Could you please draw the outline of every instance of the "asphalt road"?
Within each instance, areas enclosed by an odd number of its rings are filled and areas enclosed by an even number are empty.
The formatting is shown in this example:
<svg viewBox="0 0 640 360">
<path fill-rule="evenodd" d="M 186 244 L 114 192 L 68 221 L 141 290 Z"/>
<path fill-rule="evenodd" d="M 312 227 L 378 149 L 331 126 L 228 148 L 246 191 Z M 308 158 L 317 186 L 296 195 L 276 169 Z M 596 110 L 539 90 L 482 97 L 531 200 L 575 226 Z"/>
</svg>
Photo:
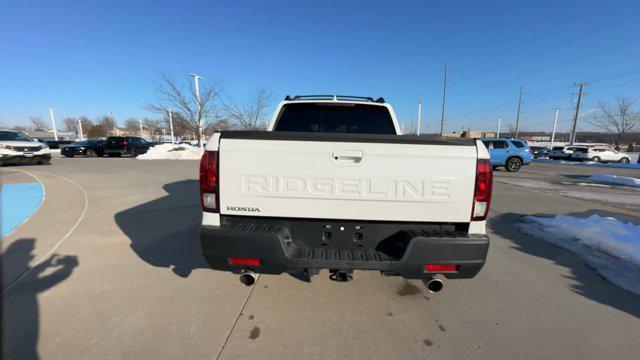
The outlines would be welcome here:
<svg viewBox="0 0 640 360">
<path fill-rule="evenodd" d="M 136 359 L 242 359 L 246 358 L 371 359 L 433 358 L 438 359 L 604 359 L 637 359 L 640 348 L 640 298 L 609 284 L 570 252 L 518 233 L 512 224 L 525 214 L 605 214 L 639 222 L 640 213 L 632 209 L 561 195 L 557 190 L 507 184 L 502 179 L 534 179 L 576 174 L 594 170 L 567 165 L 533 165 L 516 174 L 497 173 L 489 229 L 492 242 L 486 266 L 475 279 L 447 282 L 444 290 L 436 295 L 426 295 L 420 282 L 380 276 L 372 272 L 356 272 L 354 281 L 346 284 L 330 282 L 325 271 L 308 284 L 286 276 L 261 276 L 253 288 L 242 287 L 235 275 L 208 270 L 201 257 L 197 236 L 200 221 L 196 161 L 147 161 L 117 158 L 91 159 L 54 159 L 52 166 L 26 166 L 0 169 L 2 182 L 24 181 L 31 173 L 45 185 L 46 197 L 42 206 L 29 221 L 3 240 L 3 350 L 7 359 L 70 359 L 119 358 Z"/>
<path fill-rule="evenodd" d="M 515 173 L 509 173 L 500 168 L 495 172 L 497 182 L 510 184 L 535 190 L 573 198 L 583 199 L 613 206 L 619 208 L 640 211 L 640 189 L 628 186 L 616 186 L 605 183 L 589 181 L 589 176 L 602 174 L 636 178 L 640 178 L 640 169 L 630 169 L 606 167 L 583 166 L 542 162 L 527 166 Z"/>
</svg>

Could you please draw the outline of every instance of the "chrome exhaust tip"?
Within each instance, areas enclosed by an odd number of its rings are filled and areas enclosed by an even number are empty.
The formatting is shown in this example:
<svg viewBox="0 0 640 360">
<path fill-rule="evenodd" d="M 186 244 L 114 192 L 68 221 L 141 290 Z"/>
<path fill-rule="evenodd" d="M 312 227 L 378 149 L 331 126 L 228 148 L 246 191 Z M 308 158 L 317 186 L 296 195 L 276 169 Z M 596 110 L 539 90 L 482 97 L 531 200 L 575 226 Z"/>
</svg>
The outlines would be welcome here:
<svg viewBox="0 0 640 360">
<path fill-rule="evenodd" d="M 240 275 L 240 281 L 243 285 L 247 286 L 251 286 L 254 285 L 257 279 L 257 276 L 253 271 L 249 270 L 243 270 L 241 274 Z"/>
<path fill-rule="evenodd" d="M 432 276 L 427 279 L 423 280 L 423 282 L 425 286 L 430 293 L 436 293 L 440 291 L 444 288 L 444 282 L 434 276 Z"/>
</svg>

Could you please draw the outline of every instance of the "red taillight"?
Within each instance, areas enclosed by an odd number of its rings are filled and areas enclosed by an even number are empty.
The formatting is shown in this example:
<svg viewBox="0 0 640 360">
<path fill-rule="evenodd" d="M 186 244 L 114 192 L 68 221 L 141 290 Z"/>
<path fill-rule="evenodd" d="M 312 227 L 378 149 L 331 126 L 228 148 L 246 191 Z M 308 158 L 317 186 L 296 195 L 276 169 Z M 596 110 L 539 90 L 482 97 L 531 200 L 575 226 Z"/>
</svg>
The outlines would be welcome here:
<svg viewBox="0 0 640 360">
<path fill-rule="evenodd" d="M 237 265 L 256 266 L 260 266 L 261 262 L 260 263 L 260 259 L 254 258 L 237 258 L 233 257 L 228 259 L 230 265 Z"/>
<path fill-rule="evenodd" d="M 456 265 L 446 264 L 427 264 L 425 267 L 425 272 L 447 273 L 457 272 L 457 267 Z"/>
<path fill-rule="evenodd" d="M 125 146 L 128 145 L 128 141 L 123 141 L 123 145 Z"/>
<path fill-rule="evenodd" d="M 217 213 L 219 212 L 219 185 L 218 170 L 219 166 L 218 159 L 218 153 L 214 151 L 205 151 L 201 159 L 199 180 L 200 184 L 200 198 L 203 211 Z"/>
<path fill-rule="evenodd" d="M 492 167 L 489 159 L 479 159 L 477 163 L 476 177 L 475 181 L 474 198 L 472 210 L 472 214 L 471 221 L 485 220 L 489 210 L 492 192 Z"/>
</svg>

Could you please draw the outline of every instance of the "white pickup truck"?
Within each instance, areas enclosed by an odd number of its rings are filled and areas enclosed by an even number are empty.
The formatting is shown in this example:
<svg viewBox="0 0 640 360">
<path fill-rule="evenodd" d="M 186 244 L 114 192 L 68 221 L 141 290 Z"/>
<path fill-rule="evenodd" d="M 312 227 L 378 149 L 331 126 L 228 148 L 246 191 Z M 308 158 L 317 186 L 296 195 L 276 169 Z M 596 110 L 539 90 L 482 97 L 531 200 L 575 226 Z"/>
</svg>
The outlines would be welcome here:
<svg viewBox="0 0 640 360">
<path fill-rule="evenodd" d="M 431 292 L 439 291 L 443 286 L 440 274 L 448 278 L 471 278 L 484 266 L 489 244 L 485 226 L 492 190 L 492 171 L 487 150 L 480 140 L 409 135 L 401 136 L 394 111 L 384 100 L 349 96 L 287 96 L 277 108 L 267 131 L 226 131 L 214 134 L 207 144 L 200 165 L 200 191 L 203 212 L 201 242 L 204 256 L 211 268 L 240 274 L 242 284 L 253 285 L 257 273 L 270 274 L 288 273 L 306 282 L 321 269 L 329 269 L 331 280 L 346 281 L 352 279 L 353 270 L 377 270 L 384 275 L 423 280 Z"/>
</svg>

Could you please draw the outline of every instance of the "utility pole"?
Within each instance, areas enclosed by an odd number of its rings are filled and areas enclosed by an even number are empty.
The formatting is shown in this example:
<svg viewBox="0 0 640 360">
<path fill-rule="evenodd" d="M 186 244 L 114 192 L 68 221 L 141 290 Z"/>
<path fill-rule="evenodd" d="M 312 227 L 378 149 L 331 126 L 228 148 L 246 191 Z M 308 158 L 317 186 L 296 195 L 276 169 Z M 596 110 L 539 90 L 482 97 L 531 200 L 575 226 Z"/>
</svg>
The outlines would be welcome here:
<svg viewBox="0 0 640 360">
<path fill-rule="evenodd" d="M 54 133 L 54 137 L 55 141 L 58 141 L 58 136 L 55 122 L 54 113 L 52 108 L 49 108 L 50 117 L 52 122 L 52 129 Z"/>
<path fill-rule="evenodd" d="M 496 138 L 499 138 L 500 136 L 501 125 L 502 117 L 498 117 L 498 121 L 497 128 Z"/>
<path fill-rule="evenodd" d="M 590 83 L 576 83 L 578 84 L 574 84 L 579 87 L 578 98 L 576 105 L 573 122 L 571 135 L 570 136 L 570 145 L 574 145 L 576 136 L 577 120 L 578 122 L 579 111 L 582 100 L 582 97 L 587 94 L 583 92 L 583 87 L 588 85 L 589 87 Z"/>
<path fill-rule="evenodd" d="M 171 139 L 172 144 L 176 143 L 175 142 L 174 137 L 174 133 L 172 119 L 172 114 L 171 109 L 167 109 L 169 122 L 170 127 Z"/>
<path fill-rule="evenodd" d="M 519 128 L 519 121 L 521 110 L 521 104 L 523 92 L 523 85 L 521 85 L 520 90 L 518 104 L 516 117 L 515 134 L 515 138 L 518 138 Z"/>
<path fill-rule="evenodd" d="M 420 135 L 421 131 L 421 117 L 422 107 L 422 103 L 423 102 L 419 101 L 418 106 L 418 116 L 417 131 L 417 135 Z"/>
<path fill-rule="evenodd" d="M 202 140 L 203 142 L 202 136 L 203 138 L 202 129 L 202 122 L 201 115 L 202 115 L 200 99 L 199 94 L 199 80 L 203 78 L 194 73 L 190 73 L 192 74 L 190 75 L 194 77 L 195 87 L 195 91 L 196 101 L 198 112 L 197 132 L 198 142 L 198 147 L 201 148 L 203 147 Z"/>
<path fill-rule="evenodd" d="M 81 141 L 85 140 L 84 139 L 82 125 L 81 121 L 82 120 L 78 119 L 78 126 L 80 138 Z"/>
<path fill-rule="evenodd" d="M 144 135 L 143 134 L 143 126 L 142 121 L 140 118 L 139 120 L 140 136 Z"/>
<path fill-rule="evenodd" d="M 446 98 L 447 78 L 448 64 L 445 64 L 444 77 L 443 93 L 442 106 L 441 117 L 440 132 L 440 136 L 442 136 L 444 129 L 445 108 L 446 106 Z"/>
<path fill-rule="evenodd" d="M 560 108 L 558 107 L 555 108 L 555 113 L 554 117 L 553 128 L 550 143 L 550 147 L 552 150 L 554 142 L 556 130 L 558 117 L 559 112 Z"/>
</svg>

